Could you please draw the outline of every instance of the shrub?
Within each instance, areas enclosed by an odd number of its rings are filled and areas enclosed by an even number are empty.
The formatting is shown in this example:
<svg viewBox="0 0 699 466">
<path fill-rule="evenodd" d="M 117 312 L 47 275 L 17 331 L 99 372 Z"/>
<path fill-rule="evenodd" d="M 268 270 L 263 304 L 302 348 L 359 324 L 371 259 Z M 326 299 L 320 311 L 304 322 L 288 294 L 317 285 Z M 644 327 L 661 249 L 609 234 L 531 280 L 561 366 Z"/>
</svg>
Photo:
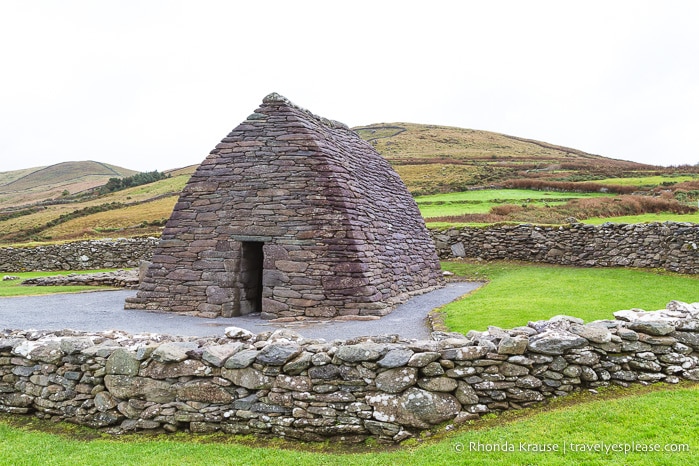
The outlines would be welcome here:
<svg viewBox="0 0 699 466">
<path fill-rule="evenodd" d="M 110 178 L 106 184 L 96 189 L 101 196 L 102 195 L 113 192 L 158 181 L 169 177 L 172 175 L 167 175 L 156 170 L 151 172 L 144 172 L 138 173 L 132 176 L 121 178 Z"/>
<path fill-rule="evenodd" d="M 525 210 L 524 207 L 511 204 L 505 204 L 492 207 L 489 214 L 500 216 L 507 216 Z"/>
</svg>

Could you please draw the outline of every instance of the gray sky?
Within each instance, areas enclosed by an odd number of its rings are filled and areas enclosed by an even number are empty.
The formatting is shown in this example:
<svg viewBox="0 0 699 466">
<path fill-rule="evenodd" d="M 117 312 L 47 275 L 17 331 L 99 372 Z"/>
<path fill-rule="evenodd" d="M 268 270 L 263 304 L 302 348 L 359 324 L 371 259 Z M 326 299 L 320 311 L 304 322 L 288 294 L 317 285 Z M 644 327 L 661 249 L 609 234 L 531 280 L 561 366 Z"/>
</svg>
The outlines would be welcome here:
<svg viewBox="0 0 699 466">
<path fill-rule="evenodd" d="M 265 95 L 275 91 L 317 114 L 352 125 L 401 121 L 488 130 L 564 145 L 600 155 L 662 165 L 699 163 L 699 2 L 694 0 L 634 1 L 617 0 L 551 1 L 528 0 L 392 1 L 296 1 L 122 0 L 117 1 L 39 0 L 0 0 L 0 172 L 76 160 L 97 160 L 141 171 L 174 168 L 201 162 L 218 141 L 256 109 Z"/>
</svg>

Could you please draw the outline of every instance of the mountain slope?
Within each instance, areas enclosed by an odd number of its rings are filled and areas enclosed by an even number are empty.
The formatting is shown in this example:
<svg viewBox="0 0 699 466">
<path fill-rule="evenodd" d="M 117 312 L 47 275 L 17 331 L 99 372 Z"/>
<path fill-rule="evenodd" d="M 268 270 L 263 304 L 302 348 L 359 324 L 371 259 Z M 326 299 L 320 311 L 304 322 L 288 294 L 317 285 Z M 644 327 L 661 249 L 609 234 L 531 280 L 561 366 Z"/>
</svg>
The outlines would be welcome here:
<svg viewBox="0 0 699 466">
<path fill-rule="evenodd" d="M 371 143 L 394 167 L 413 194 L 430 194 L 439 192 L 462 191 L 471 186 L 496 183 L 512 178 L 526 177 L 531 178 L 554 177 L 563 181 L 575 174 L 576 179 L 595 179 L 629 175 L 640 171 L 655 170 L 657 167 L 590 154 L 574 149 L 543 142 L 485 131 L 442 126 L 405 123 L 382 123 L 352 128 L 364 139 Z"/>
<path fill-rule="evenodd" d="M 138 172 L 129 169 L 94 161 L 83 161 L 79 162 L 65 162 L 45 167 L 0 173 L 0 188 L 0 208 L 15 207 L 58 197 L 65 191 L 76 193 L 105 184 L 109 178 L 130 176 Z"/>
</svg>

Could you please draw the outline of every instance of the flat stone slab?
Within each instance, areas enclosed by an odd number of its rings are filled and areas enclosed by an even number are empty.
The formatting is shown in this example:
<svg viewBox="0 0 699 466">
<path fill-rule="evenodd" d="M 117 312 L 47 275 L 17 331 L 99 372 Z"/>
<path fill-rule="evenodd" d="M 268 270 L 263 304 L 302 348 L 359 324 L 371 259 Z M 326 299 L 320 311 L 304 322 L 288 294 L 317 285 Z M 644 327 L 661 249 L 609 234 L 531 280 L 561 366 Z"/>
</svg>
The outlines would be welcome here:
<svg viewBox="0 0 699 466">
<path fill-rule="evenodd" d="M 290 328 L 307 338 L 341 339 L 386 334 L 397 334 L 404 338 L 429 339 L 430 331 L 426 318 L 429 311 L 453 301 L 471 292 L 481 286 L 481 282 L 452 282 L 441 288 L 412 298 L 389 314 L 377 320 L 328 321 L 310 320 L 291 322 L 274 322 L 260 319 L 259 315 L 248 315 L 240 317 L 208 319 L 170 313 L 123 309 L 125 298 L 135 296 L 134 290 L 107 291 L 23 297 L 0 298 L 0 328 L 50 330 L 70 329 L 88 331 L 122 330 L 131 333 L 156 333 L 183 336 L 222 336 L 226 327 L 235 326 L 259 333 L 285 328 Z"/>
</svg>

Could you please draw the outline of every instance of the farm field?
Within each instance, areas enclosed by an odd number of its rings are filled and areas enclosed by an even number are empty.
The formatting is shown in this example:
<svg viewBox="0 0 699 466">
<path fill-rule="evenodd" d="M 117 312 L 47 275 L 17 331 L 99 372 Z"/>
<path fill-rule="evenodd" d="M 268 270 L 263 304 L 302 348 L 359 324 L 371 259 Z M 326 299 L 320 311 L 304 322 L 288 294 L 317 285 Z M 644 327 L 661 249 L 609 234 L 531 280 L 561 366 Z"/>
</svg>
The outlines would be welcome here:
<svg viewBox="0 0 699 466">
<path fill-rule="evenodd" d="M 695 175 L 679 175 L 675 176 L 669 175 L 658 175 L 656 176 L 642 176 L 636 177 L 610 178 L 599 180 L 595 180 L 595 183 L 626 186 L 649 187 L 663 186 L 664 185 L 699 180 L 699 176 Z"/>
<path fill-rule="evenodd" d="M 164 225 L 173 209 L 178 197 L 174 195 L 157 199 L 147 203 L 128 206 L 118 209 L 95 213 L 89 216 L 76 218 L 44 230 L 43 234 L 47 237 L 76 240 L 93 238 L 96 234 L 104 235 L 117 234 L 121 236 L 128 236 L 131 231 L 141 235 L 160 235 L 160 226 Z"/>
<path fill-rule="evenodd" d="M 543 320 L 562 314 L 581 318 L 587 322 L 602 319 L 613 319 L 612 313 L 619 310 L 638 308 L 651 311 L 665 308 L 666 304 L 671 301 L 699 302 L 699 277 L 627 268 L 580 268 L 540 264 L 507 262 L 448 261 L 442 263 L 443 269 L 473 280 L 489 280 L 487 284 L 464 299 L 449 304 L 439 309 L 445 316 L 445 323 L 450 330 L 465 333 L 471 330 L 486 330 L 489 325 L 507 328 L 525 325 L 530 321 Z"/>
<path fill-rule="evenodd" d="M 159 235 L 162 224 L 170 215 L 180 192 L 184 187 L 191 174 L 187 172 L 155 182 L 122 190 L 84 201 L 53 205 L 22 216 L 0 219 L 0 241 L 11 244 L 33 242 L 60 241 L 101 238 L 119 236 Z M 75 213 L 93 208 L 94 212 L 72 218 L 67 218 Z M 50 226 L 49 222 L 55 222 L 61 220 L 58 224 Z"/>
<path fill-rule="evenodd" d="M 617 195 L 609 193 L 591 192 L 540 191 L 533 189 L 485 189 L 416 197 L 416 201 L 423 217 L 430 227 L 442 228 L 452 226 L 483 225 L 503 223 L 563 224 L 574 218 L 580 221 L 592 220 L 588 223 L 603 223 L 609 221 L 621 223 L 638 223 L 648 221 L 679 221 L 691 222 L 696 221 L 697 210 L 694 200 L 680 200 L 666 194 L 662 196 L 644 195 Z M 686 196 L 687 192 L 681 192 L 679 196 Z"/>
<path fill-rule="evenodd" d="M 603 197 L 614 197 L 610 194 L 598 193 L 583 193 L 540 191 L 520 189 L 486 189 L 433 195 L 421 196 L 415 198 L 422 215 L 428 222 L 430 218 L 449 216 L 456 216 L 476 213 L 481 214 L 488 213 L 494 206 L 506 204 L 550 206 L 563 204 L 571 199 Z"/>
<path fill-rule="evenodd" d="M 540 191 L 525 189 L 479 189 L 477 190 L 421 196 L 414 198 L 418 204 L 442 203 L 447 202 L 484 202 L 497 200 L 499 202 L 503 200 L 510 201 L 537 200 L 560 199 L 589 198 L 587 197 L 608 197 L 613 195 L 602 193 L 559 192 L 551 191 Z"/>
<path fill-rule="evenodd" d="M 597 225 L 601 225 L 605 223 L 623 223 L 627 224 L 648 223 L 655 222 L 659 223 L 666 222 L 686 222 L 699 224 L 699 213 L 687 214 L 677 214 L 669 213 L 653 213 L 637 215 L 610 217 L 596 217 L 580 220 L 581 223 Z M 428 218 L 425 218 L 427 228 L 437 229 L 456 228 L 469 226 L 474 227 L 485 227 L 493 223 L 473 222 L 456 222 L 432 221 Z M 500 222 L 503 223 L 516 224 L 519 222 Z"/>
</svg>

